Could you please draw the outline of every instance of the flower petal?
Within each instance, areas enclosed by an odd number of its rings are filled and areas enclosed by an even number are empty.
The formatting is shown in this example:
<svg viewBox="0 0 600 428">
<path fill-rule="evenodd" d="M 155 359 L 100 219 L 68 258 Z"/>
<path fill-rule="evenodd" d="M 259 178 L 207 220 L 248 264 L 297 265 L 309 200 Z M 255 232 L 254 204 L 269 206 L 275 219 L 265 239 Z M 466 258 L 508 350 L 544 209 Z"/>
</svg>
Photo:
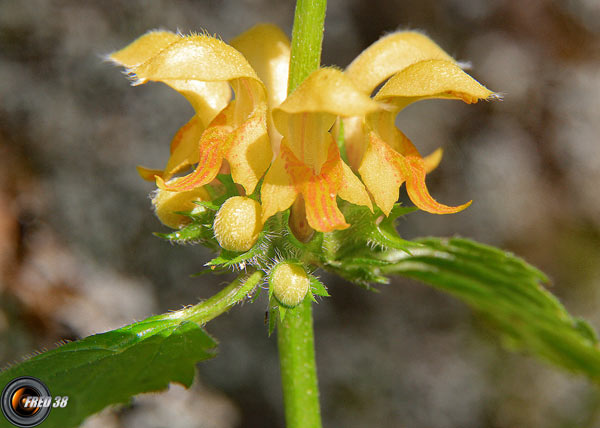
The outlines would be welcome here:
<svg viewBox="0 0 600 428">
<path fill-rule="evenodd" d="M 174 42 L 179 40 L 182 37 L 172 32 L 164 31 L 151 31 L 141 36 L 124 48 L 110 55 L 109 59 L 117 64 L 130 68 L 137 66 L 146 61 Z"/>
<path fill-rule="evenodd" d="M 467 103 L 474 103 L 482 99 L 488 99 L 495 94 L 483 86 L 452 62 L 441 60 L 429 60 L 417 63 L 406 68 L 395 75 L 382 87 L 375 97 L 377 101 L 393 102 L 397 109 L 397 112 L 411 103 L 422 99 L 435 98 L 460 99 Z"/>
<path fill-rule="evenodd" d="M 344 143 L 347 157 L 349 163 L 352 168 L 357 169 L 359 166 L 367 147 L 368 143 L 365 132 L 364 125 L 364 117 L 357 116 L 340 119 L 343 124 Z"/>
<path fill-rule="evenodd" d="M 359 179 L 352 171 L 348 165 L 346 165 L 340 158 L 339 162 L 342 176 L 340 186 L 337 192 L 339 197 L 353 204 L 367 206 L 371 211 L 373 210 L 370 198 L 363 184 Z"/>
<path fill-rule="evenodd" d="M 201 119 L 203 127 L 206 127 L 229 102 L 232 95 L 230 86 L 225 82 L 206 82 L 191 80 L 164 80 L 163 82 L 182 94 L 190 103 L 194 109 L 197 117 Z"/>
<path fill-rule="evenodd" d="M 138 83 L 143 83 L 148 80 L 159 80 L 169 85 L 186 97 L 202 119 L 204 127 L 226 106 L 231 97 L 231 91 L 226 81 L 197 81 L 177 78 L 173 80 L 149 77 L 144 79 L 138 74 Z M 110 55 L 109 59 L 118 64 L 127 67 L 130 73 L 136 73 L 134 69 L 147 62 L 155 65 L 159 53 L 177 42 L 183 42 L 189 38 L 166 31 L 152 31 L 140 37 L 121 50 Z M 143 72 L 144 66 L 137 73 Z"/>
<path fill-rule="evenodd" d="M 286 99 L 273 113 L 276 126 L 283 133 L 286 127 L 284 122 L 286 115 L 298 113 L 329 113 L 333 115 L 346 117 L 353 116 L 362 116 L 378 109 L 379 105 L 357 89 L 350 79 L 342 71 L 332 68 L 321 68 L 311 73 L 299 87 L 292 93 Z"/>
<path fill-rule="evenodd" d="M 270 106 L 277 106 L 286 99 L 290 56 L 290 42 L 286 35 L 276 26 L 271 24 L 258 24 L 230 41 L 230 44 L 244 55 L 266 87 Z"/>
<path fill-rule="evenodd" d="M 328 131 L 335 122 L 335 116 L 325 113 L 299 113 L 285 116 L 281 118 L 281 123 L 285 122 L 287 126 L 286 130 L 282 132 L 289 148 L 302 163 L 313 169 L 316 174 L 319 174 L 323 165 L 327 161 L 328 155 L 328 150 L 331 140 L 331 135 Z"/>
<path fill-rule="evenodd" d="M 328 148 L 329 156 L 320 173 L 316 175 L 313 170 L 296 158 L 284 139 L 281 145 L 280 155 L 285 160 L 285 168 L 296 188 L 297 192 L 302 194 L 305 204 L 307 221 L 312 228 L 318 231 L 327 232 L 338 229 L 344 229 L 349 226 L 337 205 L 336 196 L 341 185 L 342 173 L 339 163 L 341 159 L 336 145 L 330 136 L 330 144 Z"/>
<path fill-rule="evenodd" d="M 258 105 L 249 119 L 236 129 L 232 135 L 231 147 L 226 157 L 231 167 L 231 174 L 234 181 L 242 185 L 248 195 L 253 192 L 258 182 L 270 165 L 272 158 L 271 146 L 268 134 L 267 135 L 266 105 Z"/>
<path fill-rule="evenodd" d="M 337 116 L 361 116 L 377 110 L 380 106 L 364 94 L 357 90 L 349 79 L 339 70 L 324 68 L 314 72 L 277 108 L 273 109 L 273 119 L 278 130 L 288 142 L 289 147 L 297 158 L 310 167 L 318 175 L 327 157 L 327 152 L 331 138 L 329 131 L 333 125 Z"/>
<path fill-rule="evenodd" d="M 434 170 L 438 166 L 442 159 L 443 155 L 443 148 L 438 148 L 433 152 L 423 158 L 424 166 L 427 174 Z"/>
<path fill-rule="evenodd" d="M 206 126 L 227 103 L 231 97 L 231 90 L 228 84 L 243 80 L 252 80 L 252 86 L 259 86 L 260 98 L 265 99 L 264 86 L 244 56 L 234 48 L 215 38 L 204 35 L 181 37 L 140 64 L 129 68 L 129 73 L 136 78 L 135 84 L 141 84 L 151 81 L 157 81 L 164 82 L 178 91 L 188 99 Z M 238 107 L 246 106 L 246 103 L 238 103 Z"/>
<path fill-rule="evenodd" d="M 435 214 L 450 214 L 459 212 L 471 205 L 472 201 L 456 207 L 452 207 L 438 203 L 430 195 L 425 183 L 426 169 L 422 158 L 411 156 L 404 157 L 398 154 L 396 161 L 399 169 L 406 180 L 406 184 L 407 192 L 412 202 L 420 209 Z"/>
<path fill-rule="evenodd" d="M 305 201 L 306 214 L 308 223 L 313 229 L 323 232 L 329 232 L 335 230 L 340 230 L 349 227 L 337 205 L 336 196 L 336 184 L 333 177 L 326 174 L 322 174 L 318 176 L 313 176 L 304 184 L 302 194 Z"/>
<path fill-rule="evenodd" d="M 303 197 L 300 193 L 291 207 L 289 220 L 288 222 L 290 229 L 296 238 L 302 242 L 308 242 L 314 234 L 314 230 L 308 223 L 306 213 L 306 208 Z"/>
<path fill-rule="evenodd" d="M 407 136 L 398 129 L 395 124 L 395 120 L 397 113 L 396 111 L 380 110 L 378 112 L 368 115 L 365 120 L 368 130 L 374 130 L 377 135 L 389 146 L 395 151 L 404 155 L 411 155 L 420 156 L 418 151 L 414 145 Z"/>
<path fill-rule="evenodd" d="M 182 127 L 181 127 L 172 140 L 170 149 L 171 155 L 168 161 L 163 175 L 163 179 L 168 180 L 176 173 L 182 171 L 198 162 L 199 156 L 198 150 L 200 141 L 204 128 L 201 118 L 196 115 Z"/>
<path fill-rule="evenodd" d="M 231 145 L 232 139 L 232 127 L 230 125 L 235 107 L 235 100 L 219 114 L 202 134 L 199 144 L 199 153 L 198 164 L 195 170 L 186 176 L 171 180 L 168 184 L 162 177 L 157 176 L 156 179 L 157 186 L 162 189 L 170 191 L 187 191 L 202 186 L 211 182 L 215 178 L 219 171 L 224 157 Z"/>
<path fill-rule="evenodd" d="M 373 90 L 391 76 L 409 66 L 418 62 L 431 59 L 440 59 L 448 61 L 455 61 L 429 38 L 421 33 L 409 31 L 401 31 L 383 37 L 362 52 L 346 69 L 346 74 L 360 90 L 369 95 L 373 92 Z"/>
<path fill-rule="evenodd" d="M 386 144 L 381 139 L 375 132 L 370 132 L 369 137 L 369 145 L 359 169 L 362 179 L 380 209 L 388 216 L 398 198 L 398 191 L 402 183 L 406 182 L 407 192 L 412 202 L 420 209 L 435 214 L 449 214 L 458 212 L 469 206 L 471 202 L 455 207 L 447 206 L 439 203 L 432 198 L 425 184 L 426 170 L 426 163 L 420 156 L 414 155 L 404 156 L 396 152 Z"/>
<path fill-rule="evenodd" d="M 270 217 L 276 213 L 287 209 L 293 204 L 298 192 L 297 192 L 292 180 L 285 167 L 285 162 L 281 156 L 277 156 L 265 176 L 261 189 L 262 217 L 263 223 Z"/>
<path fill-rule="evenodd" d="M 163 171 L 162 170 L 152 169 L 141 166 L 136 166 L 136 169 L 141 178 L 147 181 L 155 181 L 156 177 L 157 176 L 162 177 L 163 173 Z"/>
<path fill-rule="evenodd" d="M 144 83 L 148 81 L 176 81 L 195 80 L 207 82 L 221 81 L 225 82 L 244 77 L 259 80 L 255 72 L 240 52 L 218 39 L 204 35 L 194 35 L 181 38 L 160 51 L 143 63 L 130 69 L 131 73 L 135 74 L 138 83 Z"/>
<path fill-rule="evenodd" d="M 363 182 L 374 200 L 376 205 L 388 216 L 399 196 L 399 189 L 404 181 L 397 168 L 394 163 L 394 151 L 386 144 L 372 131 L 369 135 L 369 143 L 358 169 Z"/>
<path fill-rule="evenodd" d="M 155 212 L 160 221 L 167 226 L 176 229 L 180 228 L 191 221 L 189 218 L 176 212 L 189 211 L 193 210 L 196 206 L 193 202 L 211 199 L 208 193 L 202 186 L 189 191 L 181 192 L 170 192 L 159 188 L 154 194 L 152 201 L 155 208 Z"/>
</svg>

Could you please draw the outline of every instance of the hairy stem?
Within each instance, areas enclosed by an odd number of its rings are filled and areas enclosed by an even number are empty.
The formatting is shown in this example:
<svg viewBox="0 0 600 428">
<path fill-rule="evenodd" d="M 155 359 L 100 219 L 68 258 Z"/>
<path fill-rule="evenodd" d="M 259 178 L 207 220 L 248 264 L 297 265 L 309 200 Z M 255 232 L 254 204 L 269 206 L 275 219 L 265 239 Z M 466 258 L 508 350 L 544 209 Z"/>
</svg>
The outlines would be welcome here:
<svg viewBox="0 0 600 428">
<path fill-rule="evenodd" d="M 292 35 L 291 57 L 290 64 L 290 73 L 288 83 L 288 93 L 290 93 L 312 72 L 317 69 L 320 65 L 323 36 L 326 5 L 326 0 L 297 0 Z"/>
<path fill-rule="evenodd" d="M 287 428 L 318 428 L 322 426 L 321 420 L 315 358 L 312 310 L 312 301 L 307 297 L 304 302 L 292 310 L 288 310 L 284 320 L 278 321 L 278 344 Z M 308 75 L 319 67 L 320 63 L 326 5 L 326 0 L 297 0 L 292 37 L 292 44 L 288 93 L 292 92 Z"/>
<path fill-rule="evenodd" d="M 321 424 L 318 387 L 315 359 L 312 308 L 312 301 L 307 298 L 304 302 L 292 310 L 288 311 L 284 320 L 278 323 L 278 343 L 287 428 L 320 428 Z"/>
<path fill-rule="evenodd" d="M 183 317 L 200 324 L 204 324 L 227 311 L 233 306 L 241 301 L 256 288 L 264 276 L 263 271 L 256 271 L 247 276 L 240 276 L 230 284 L 212 297 L 198 304 L 179 311 Z"/>
</svg>

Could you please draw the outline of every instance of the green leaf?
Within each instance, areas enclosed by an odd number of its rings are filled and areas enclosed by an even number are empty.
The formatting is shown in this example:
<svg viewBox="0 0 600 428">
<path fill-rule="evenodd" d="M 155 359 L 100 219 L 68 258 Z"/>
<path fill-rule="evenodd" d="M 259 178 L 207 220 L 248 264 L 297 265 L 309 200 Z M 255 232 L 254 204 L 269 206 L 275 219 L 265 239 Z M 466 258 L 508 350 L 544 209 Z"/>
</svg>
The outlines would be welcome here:
<svg viewBox="0 0 600 428">
<path fill-rule="evenodd" d="M 330 296 L 325 285 L 316 277 L 312 275 L 309 275 L 310 284 L 311 292 L 315 295 L 323 297 L 330 297 Z"/>
<path fill-rule="evenodd" d="M 91 336 L 38 355 L 18 365 L 10 367 L 0 373 L 0 386 L 5 385 L 13 379 L 23 375 L 36 377 L 48 386 L 52 396 L 69 396 L 68 407 L 52 409 L 48 418 L 43 424 L 44 428 L 68 428 L 77 426 L 88 416 L 99 411 L 110 404 L 125 403 L 135 394 L 166 389 L 171 381 L 190 386 L 194 376 L 196 363 L 214 356 L 213 349 L 217 344 L 200 326 L 226 311 L 234 305 L 248 297 L 263 279 L 265 273 L 259 271 L 241 276 L 214 296 L 194 306 L 190 306 L 178 311 L 152 317 L 116 330 Z M 4 418 L 0 416 L 0 427 L 9 426 Z"/>
<path fill-rule="evenodd" d="M 399 203 L 395 205 L 387 218 L 377 207 L 373 213 L 366 207 L 342 202 L 340 205 L 346 220 L 352 227 L 339 231 L 335 231 L 330 234 L 332 239 L 336 244 L 333 249 L 333 257 L 338 260 L 361 251 L 366 247 L 377 249 L 383 249 L 392 248 L 406 251 L 410 248 L 415 246 L 415 244 L 400 237 L 394 227 L 394 223 L 399 217 L 415 211 L 415 207 L 402 207 Z"/>
<path fill-rule="evenodd" d="M 214 357 L 212 350 L 217 343 L 195 323 L 172 317 L 172 313 L 158 316 L 109 332 L 91 336 L 79 341 L 68 343 L 58 348 L 36 356 L 21 364 L 10 368 L 0 374 L 0 386 L 19 376 L 33 376 L 45 383 L 53 396 L 69 396 L 67 408 L 53 408 L 44 424 L 45 428 L 65 428 L 78 426 L 89 415 L 95 413 L 110 404 L 125 403 L 135 394 L 166 389 L 171 381 L 190 387 L 194 376 L 196 363 Z"/>
<path fill-rule="evenodd" d="M 209 241 L 214 240 L 214 233 L 211 229 L 202 224 L 194 222 L 178 230 L 168 233 L 154 233 L 154 235 L 163 239 L 181 244 L 193 243 L 200 242 L 204 243 Z"/>
<path fill-rule="evenodd" d="M 382 253 L 378 256 L 388 262 L 389 266 L 377 268 L 383 272 L 399 274 L 420 280 L 459 298 L 480 312 L 496 326 L 509 347 L 528 352 L 569 370 L 586 375 L 596 381 L 600 381 L 600 351 L 594 330 L 586 323 L 571 316 L 555 297 L 540 285 L 548 280 L 545 275 L 516 256 L 492 247 L 459 238 L 448 239 L 427 238 L 418 241 L 422 246 L 410 249 L 410 253 L 392 250 Z"/>
<path fill-rule="evenodd" d="M 217 211 L 219 210 L 221 205 L 217 203 L 216 203 L 212 200 L 208 200 L 210 201 L 194 201 L 194 204 L 212 211 Z"/>
<path fill-rule="evenodd" d="M 272 235 L 271 231 L 278 221 L 275 217 L 271 217 L 265 224 L 262 231 L 259 233 L 257 241 L 250 250 L 243 252 L 236 252 L 224 249 L 221 249 L 219 255 L 205 264 L 213 269 L 226 269 L 230 268 L 245 269 L 249 264 L 259 269 L 265 268 L 263 267 L 273 255 Z"/>
<path fill-rule="evenodd" d="M 226 190 L 226 194 L 229 196 L 235 196 L 239 195 L 239 192 L 234 181 L 233 180 L 232 176 L 227 174 L 219 174 L 218 173 L 217 178 L 224 186 Z"/>
<path fill-rule="evenodd" d="M 248 252 L 236 252 L 222 249 L 219 255 L 205 264 L 212 268 L 226 268 L 235 267 L 241 269 L 245 268 L 248 263 L 251 264 L 264 254 L 268 246 L 265 244 L 264 233 L 261 234 L 258 241 Z"/>
</svg>

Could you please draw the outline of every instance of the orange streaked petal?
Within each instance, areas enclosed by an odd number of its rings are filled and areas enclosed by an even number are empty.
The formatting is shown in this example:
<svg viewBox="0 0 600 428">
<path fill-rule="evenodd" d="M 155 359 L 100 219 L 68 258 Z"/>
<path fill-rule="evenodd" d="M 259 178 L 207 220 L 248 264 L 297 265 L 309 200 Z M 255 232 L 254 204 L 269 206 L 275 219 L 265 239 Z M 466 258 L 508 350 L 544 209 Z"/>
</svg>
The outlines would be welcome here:
<svg viewBox="0 0 600 428">
<path fill-rule="evenodd" d="M 231 147 L 226 157 L 231 167 L 231 173 L 233 180 L 243 186 L 247 194 L 251 194 L 254 190 L 258 182 L 270 165 L 272 158 L 272 154 L 270 141 L 267 131 L 267 114 L 266 105 L 262 104 L 257 106 L 252 115 L 239 127 L 234 132 L 231 137 Z"/>
<path fill-rule="evenodd" d="M 349 227 L 337 205 L 336 196 L 336 184 L 325 174 L 311 177 L 308 182 L 304 183 L 302 194 L 304 198 L 307 220 L 310 226 L 317 231 L 328 232 L 335 230 L 341 230 Z"/>
<path fill-rule="evenodd" d="M 265 176 L 261 189 L 262 217 L 263 222 L 276 213 L 288 209 L 294 202 L 298 193 L 285 167 L 285 161 L 279 156 L 277 156 Z"/>
<path fill-rule="evenodd" d="M 346 165 L 340 158 L 339 162 L 341 169 L 341 174 L 342 176 L 340 186 L 337 193 L 339 197 L 353 204 L 367 206 L 372 212 L 373 210 L 371 200 L 363 184 L 359 179 L 352 171 L 348 165 Z"/>
<path fill-rule="evenodd" d="M 173 175 L 189 167 L 198 162 L 199 156 L 199 144 L 204 128 L 201 118 L 196 115 L 180 128 L 172 140 L 170 149 L 171 155 L 166 165 L 163 178 L 168 181 Z"/>
<path fill-rule="evenodd" d="M 346 73 L 360 90 L 370 95 L 374 89 L 391 76 L 409 66 L 418 62 L 431 59 L 440 59 L 450 61 L 455 61 L 433 41 L 423 34 L 411 31 L 400 31 L 383 37 L 363 51 L 346 69 Z"/>
<path fill-rule="evenodd" d="M 433 199 L 429 193 L 425 183 L 426 171 L 423 159 L 412 156 L 405 157 L 398 154 L 396 158 L 398 167 L 406 181 L 407 192 L 412 202 L 420 209 L 435 214 L 452 214 L 463 210 L 469 206 L 473 201 L 470 201 L 459 206 L 453 207 L 441 204 Z"/>
<path fill-rule="evenodd" d="M 141 166 L 136 166 L 136 169 L 141 178 L 147 181 L 155 181 L 155 177 L 157 176 L 161 177 L 163 176 L 163 172 L 162 170 L 152 169 Z"/>
<path fill-rule="evenodd" d="M 302 194 L 305 204 L 307 221 L 312 228 L 318 231 L 327 232 L 338 229 L 344 229 L 349 226 L 337 205 L 336 197 L 341 185 L 343 171 L 340 166 L 341 160 L 337 146 L 330 135 L 330 142 L 328 150 L 328 158 L 319 174 L 315 174 L 312 169 L 296 158 L 284 139 L 282 142 L 280 154 L 285 162 L 285 168 L 296 188 L 297 192 Z"/>
<path fill-rule="evenodd" d="M 323 165 L 327 161 L 328 155 L 328 151 L 331 141 L 331 136 L 328 132 L 335 120 L 335 116 L 326 113 L 320 114 L 299 113 L 286 116 L 287 129 L 285 131 L 281 130 L 288 146 L 292 151 L 297 159 L 310 168 L 317 174 L 319 174 Z"/>
<path fill-rule="evenodd" d="M 424 165 L 426 173 L 429 173 L 435 169 L 440 163 L 442 159 L 443 155 L 443 148 L 438 148 L 433 152 L 423 158 Z"/>
<path fill-rule="evenodd" d="M 383 211 L 385 215 L 389 214 L 398 199 L 400 187 L 404 181 L 394 162 L 394 151 L 386 144 L 372 131 L 369 135 L 369 143 L 358 170 L 361 176 L 363 182 L 374 200 L 376 205 Z"/>
<path fill-rule="evenodd" d="M 224 157 L 231 144 L 232 138 L 232 131 L 230 126 L 220 124 L 223 122 L 228 123 L 224 117 L 233 109 L 229 107 L 224 110 L 202 134 L 199 144 L 199 158 L 197 167 L 193 172 L 185 176 L 172 180 L 166 184 L 162 177 L 156 177 L 157 186 L 162 189 L 170 191 L 184 191 L 191 190 L 209 183 L 215 178 L 219 171 Z"/>
<path fill-rule="evenodd" d="M 366 129 L 375 131 L 379 138 L 395 151 L 403 155 L 411 155 L 420 156 L 419 152 L 407 136 L 396 127 L 395 120 L 397 113 L 396 111 L 381 110 L 377 112 L 369 115 L 365 119 Z"/>
<path fill-rule="evenodd" d="M 359 169 L 362 179 L 380 209 L 388 216 L 398 198 L 399 187 L 406 181 L 407 192 L 412 202 L 420 209 L 435 214 L 449 214 L 458 212 L 469 206 L 471 202 L 455 207 L 447 206 L 439 203 L 432 198 L 425 184 L 426 168 L 425 162 L 421 157 L 416 155 L 404 156 L 394 151 L 373 132 L 369 134 L 369 145 Z"/>
</svg>

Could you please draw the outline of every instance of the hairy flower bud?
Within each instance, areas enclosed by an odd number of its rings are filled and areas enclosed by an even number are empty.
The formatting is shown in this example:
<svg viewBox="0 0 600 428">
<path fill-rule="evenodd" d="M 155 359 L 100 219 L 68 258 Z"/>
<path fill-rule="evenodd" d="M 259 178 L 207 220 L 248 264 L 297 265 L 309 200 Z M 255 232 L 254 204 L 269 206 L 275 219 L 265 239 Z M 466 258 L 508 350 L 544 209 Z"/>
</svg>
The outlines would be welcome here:
<svg viewBox="0 0 600 428">
<path fill-rule="evenodd" d="M 239 252 L 250 250 L 257 240 L 263 226 L 261 218 L 261 205 L 256 201 L 247 197 L 235 196 L 225 201 L 217 213 L 215 219 L 213 228 L 215 236 L 221 247 L 227 250 Z"/>
<path fill-rule="evenodd" d="M 310 281 L 306 272 L 302 266 L 298 264 L 286 262 L 281 262 L 274 267 L 270 273 L 269 282 L 271 288 L 274 296 L 283 306 L 290 307 L 295 307 L 303 301 L 310 287 Z"/>
</svg>

